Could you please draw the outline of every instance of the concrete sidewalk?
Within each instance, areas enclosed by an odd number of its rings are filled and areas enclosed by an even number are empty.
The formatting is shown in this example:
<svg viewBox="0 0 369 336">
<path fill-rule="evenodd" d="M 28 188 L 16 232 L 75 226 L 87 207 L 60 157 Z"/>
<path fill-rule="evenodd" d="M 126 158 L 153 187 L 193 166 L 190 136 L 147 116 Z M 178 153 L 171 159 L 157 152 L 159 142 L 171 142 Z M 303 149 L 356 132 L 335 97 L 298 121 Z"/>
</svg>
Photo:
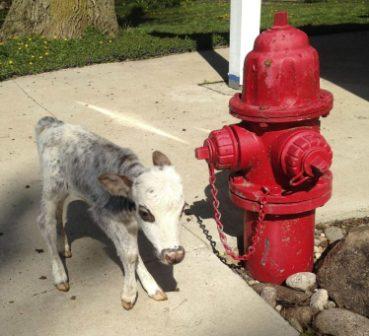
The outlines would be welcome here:
<svg viewBox="0 0 369 336">
<path fill-rule="evenodd" d="M 35 249 L 46 248 L 35 225 L 40 191 L 37 156 L 33 133 L 34 124 L 42 115 L 51 114 L 67 122 L 80 124 L 120 145 L 132 147 L 148 165 L 152 149 L 159 149 L 166 153 L 176 165 L 184 181 L 187 201 L 191 206 L 191 212 L 203 218 L 205 223 L 213 232 L 214 228 L 207 200 L 207 170 L 205 164 L 194 159 L 194 148 L 202 143 L 208 131 L 236 121 L 227 114 L 228 99 L 233 92 L 221 84 L 208 84 L 222 79 L 197 52 L 142 61 L 98 65 L 20 78 L 0 83 L 0 202 L 0 307 L 1 335 L 71 335 L 211 335 L 286 336 L 298 334 L 240 278 L 218 261 L 211 251 L 193 215 L 182 220 L 182 242 L 188 252 L 185 261 L 173 268 L 160 265 L 146 252 L 145 258 L 160 284 L 168 292 L 169 300 L 160 303 L 150 300 L 141 288 L 135 309 L 128 312 L 121 309 L 119 296 L 122 284 L 122 274 L 111 244 L 92 224 L 82 203 L 72 203 L 68 212 L 73 256 L 67 263 L 72 289 L 66 294 L 55 291 L 52 284 L 49 259 L 47 253 L 37 253 Z M 335 107 L 330 117 L 323 121 L 323 131 L 336 153 L 333 169 L 335 176 L 334 197 L 327 206 L 318 211 L 318 220 L 325 221 L 368 214 L 369 187 L 367 132 L 369 124 L 369 102 L 323 79 L 322 86 L 332 91 L 335 96 Z M 216 52 L 226 56 L 228 51 L 224 49 Z M 235 225 L 239 231 L 240 226 L 238 221 Z"/>
</svg>

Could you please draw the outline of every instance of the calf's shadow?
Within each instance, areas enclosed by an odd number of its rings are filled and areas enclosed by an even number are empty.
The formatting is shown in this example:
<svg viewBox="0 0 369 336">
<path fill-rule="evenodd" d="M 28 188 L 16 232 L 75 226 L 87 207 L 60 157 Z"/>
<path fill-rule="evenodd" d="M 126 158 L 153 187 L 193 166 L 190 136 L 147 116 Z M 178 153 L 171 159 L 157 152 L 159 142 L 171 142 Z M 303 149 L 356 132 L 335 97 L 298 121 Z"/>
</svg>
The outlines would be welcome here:
<svg viewBox="0 0 369 336">
<path fill-rule="evenodd" d="M 106 254 L 113 262 L 119 266 L 124 274 L 124 270 L 120 260 L 118 257 L 113 243 L 98 226 L 91 217 L 88 211 L 88 206 L 85 202 L 79 201 L 74 201 L 65 206 L 68 206 L 67 217 L 66 232 L 70 242 L 73 254 L 73 242 L 84 237 L 89 237 L 102 243 L 104 247 L 103 248 Z M 138 241 L 140 254 L 147 268 L 159 285 L 164 291 L 168 292 L 177 290 L 177 283 L 173 276 L 173 266 L 163 264 L 156 258 L 153 246 L 148 240 L 142 232 L 139 232 Z"/>
</svg>

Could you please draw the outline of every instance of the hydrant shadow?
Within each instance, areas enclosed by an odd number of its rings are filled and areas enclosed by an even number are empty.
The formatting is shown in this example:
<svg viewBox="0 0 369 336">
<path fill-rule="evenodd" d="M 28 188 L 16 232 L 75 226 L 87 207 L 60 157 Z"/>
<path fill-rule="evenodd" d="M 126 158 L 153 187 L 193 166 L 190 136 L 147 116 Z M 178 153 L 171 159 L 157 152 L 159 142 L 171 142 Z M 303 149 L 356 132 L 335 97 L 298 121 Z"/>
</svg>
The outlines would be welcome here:
<svg viewBox="0 0 369 336">
<path fill-rule="evenodd" d="M 220 204 L 219 209 L 222 215 L 221 219 L 224 226 L 224 232 L 231 236 L 237 237 L 239 250 L 243 251 L 242 235 L 243 237 L 243 211 L 235 206 L 231 201 L 229 195 L 228 180 L 229 172 L 225 171 L 216 172 L 216 187 L 218 191 L 218 197 Z M 213 200 L 210 185 L 207 185 L 204 191 L 206 198 L 195 202 L 186 210 L 186 214 L 195 216 L 200 224 L 205 219 L 214 218 Z M 216 225 L 215 220 L 213 225 Z"/>
</svg>

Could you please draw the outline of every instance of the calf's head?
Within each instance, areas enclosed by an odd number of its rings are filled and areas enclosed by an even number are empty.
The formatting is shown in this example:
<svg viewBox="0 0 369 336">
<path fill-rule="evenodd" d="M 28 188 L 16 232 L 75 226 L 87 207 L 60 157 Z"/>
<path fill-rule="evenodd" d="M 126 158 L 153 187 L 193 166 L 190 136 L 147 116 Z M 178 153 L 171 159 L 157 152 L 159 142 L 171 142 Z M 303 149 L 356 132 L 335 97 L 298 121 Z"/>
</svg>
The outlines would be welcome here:
<svg viewBox="0 0 369 336">
<path fill-rule="evenodd" d="M 183 187 L 180 177 L 166 155 L 156 150 L 153 154 L 153 162 L 154 166 L 146 170 L 140 175 L 132 181 L 125 176 L 121 176 L 114 174 L 105 174 L 99 177 L 100 182 L 109 193 L 122 200 L 132 200 L 132 206 L 128 210 L 135 211 L 138 224 L 154 247 L 157 255 L 162 262 L 168 264 L 175 264 L 181 262 L 185 255 L 185 251 L 179 242 L 179 221 L 184 208 Z M 124 219 L 124 209 L 122 208 L 121 214 L 116 214 Z"/>
<path fill-rule="evenodd" d="M 179 221 L 184 207 L 183 188 L 180 177 L 166 155 L 156 150 L 153 154 L 153 162 L 154 166 L 148 169 L 134 180 L 132 188 L 132 195 L 136 205 L 137 217 L 139 224 L 146 236 L 152 243 L 160 260 L 167 264 L 173 264 L 181 262 L 186 252 L 179 242 Z"/>
</svg>

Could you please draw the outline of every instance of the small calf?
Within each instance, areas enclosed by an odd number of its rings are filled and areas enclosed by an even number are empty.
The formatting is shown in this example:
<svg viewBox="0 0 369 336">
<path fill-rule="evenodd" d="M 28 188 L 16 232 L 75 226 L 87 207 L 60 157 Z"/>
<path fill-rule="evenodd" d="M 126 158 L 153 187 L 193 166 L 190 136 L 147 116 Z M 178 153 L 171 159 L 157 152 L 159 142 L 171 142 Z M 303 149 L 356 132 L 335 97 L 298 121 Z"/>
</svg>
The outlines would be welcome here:
<svg viewBox="0 0 369 336">
<path fill-rule="evenodd" d="M 38 220 L 39 227 L 48 247 L 52 261 L 52 272 L 57 290 L 69 291 L 68 278 L 58 252 L 57 243 L 57 225 L 61 225 L 61 234 L 64 240 L 64 257 L 71 257 L 71 249 L 64 230 L 65 224 L 63 218 L 64 202 L 68 196 L 83 200 L 89 204 L 91 214 L 99 226 L 113 242 L 124 268 L 125 276 L 121 297 L 122 306 L 126 309 L 131 309 L 135 302 L 137 294 L 136 270 L 143 287 L 151 298 L 161 301 L 167 298 L 165 293 L 158 285 L 146 268 L 139 254 L 137 240 L 138 230 L 141 228 L 153 245 L 160 260 L 167 264 L 174 264 L 183 261 L 185 252 L 178 239 L 179 220 L 184 206 L 182 181 L 180 177 L 165 155 L 157 151 L 153 153 L 153 167 L 145 168 L 130 149 L 120 147 L 78 126 L 68 124 L 51 117 L 44 117 L 36 125 L 36 135 L 42 173 L 42 193 L 41 210 Z"/>
</svg>

